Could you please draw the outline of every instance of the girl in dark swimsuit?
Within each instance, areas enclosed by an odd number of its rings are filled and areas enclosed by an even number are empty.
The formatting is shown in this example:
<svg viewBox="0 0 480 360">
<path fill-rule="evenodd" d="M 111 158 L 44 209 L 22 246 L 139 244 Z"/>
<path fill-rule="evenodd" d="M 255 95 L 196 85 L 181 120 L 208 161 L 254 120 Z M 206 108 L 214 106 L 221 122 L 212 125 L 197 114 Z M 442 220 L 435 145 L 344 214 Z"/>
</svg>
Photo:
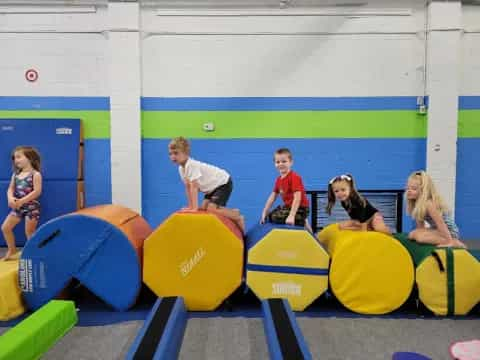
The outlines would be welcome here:
<svg viewBox="0 0 480 360">
<path fill-rule="evenodd" d="M 329 216 L 336 201 L 340 201 L 342 206 L 350 216 L 351 220 L 345 221 L 339 224 L 341 230 L 370 230 L 384 233 L 391 234 L 389 227 L 385 223 L 383 217 L 379 211 L 374 207 L 357 191 L 353 177 L 349 174 L 333 177 L 328 184 L 328 204 L 326 210 Z"/>
<path fill-rule="evenodd" d="M 15 245 L 15 238 L 13 232 L 14 227 L 23 219 L 25 219 L 25 233 L 28 240 L 35 231 L 37 226 L 40 215 L 40 204 L 38 200 L 42 190 L 42 177 L 40 171 L 40 156 L 38 152 L 35 148 L 28 146 L 21 146 L 14 149 L 12 153 L 12 162 L 14 171 L 7 191 L 8 205 L 12 210 L 4 221 L 1 227 L 2 232 L 8 247 L 7 253 L 2 260 L 18 259 L 17 249 Z"/>
</svg>

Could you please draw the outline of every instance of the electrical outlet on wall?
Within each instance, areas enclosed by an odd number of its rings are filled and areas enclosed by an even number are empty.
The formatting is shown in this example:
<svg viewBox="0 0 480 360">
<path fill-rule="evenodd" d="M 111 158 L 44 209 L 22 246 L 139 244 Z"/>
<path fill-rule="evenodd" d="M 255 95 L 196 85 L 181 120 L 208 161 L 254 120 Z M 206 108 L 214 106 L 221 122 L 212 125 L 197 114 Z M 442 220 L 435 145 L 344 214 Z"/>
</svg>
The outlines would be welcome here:
<svg viewBox="0 0 480 360">
<path fill-rule="evenodd" d="M 215 126 L 214 123 L 210 122 L 206 123 L 204 123 L 203 126 L 203 130 L 209 132 L 213 131 L 215 130 Z"/>
<path fill-rule="evenodd" d="M 424 114 L 428 113 L 427 112 L 427 108 L 426 105 L 420 105 L 418 108 L 418 113 L 423 115 Z"/>
</svg>

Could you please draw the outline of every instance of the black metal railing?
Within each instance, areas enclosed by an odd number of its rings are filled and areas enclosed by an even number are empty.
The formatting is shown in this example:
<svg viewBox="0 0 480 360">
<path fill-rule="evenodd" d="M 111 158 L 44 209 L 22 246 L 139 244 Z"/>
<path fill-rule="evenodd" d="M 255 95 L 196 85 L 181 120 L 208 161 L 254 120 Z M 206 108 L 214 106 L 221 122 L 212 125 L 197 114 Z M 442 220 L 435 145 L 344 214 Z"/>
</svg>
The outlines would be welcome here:
<svg viewBox="0 0 480 360">
<path fill-rule="evenodd" d="M 369 202 L 381 212 L 387 225 L 397 232 L 402 232 L 403 204 L 403 198 L 404 190 L 359 190 L 359 192 L 367 198 Z M 338 202 L 336 204 L 332 210 L 332 214 L 329 217 L 325 209 L 327 205 L 327 191 L 323 190 L 310 190 L 306 193 L 310 195 L 311 207 L 311 225 L 314 233 L 322 229 L 329 224 L 349 219 L 348 215 Z"/>
</svg>

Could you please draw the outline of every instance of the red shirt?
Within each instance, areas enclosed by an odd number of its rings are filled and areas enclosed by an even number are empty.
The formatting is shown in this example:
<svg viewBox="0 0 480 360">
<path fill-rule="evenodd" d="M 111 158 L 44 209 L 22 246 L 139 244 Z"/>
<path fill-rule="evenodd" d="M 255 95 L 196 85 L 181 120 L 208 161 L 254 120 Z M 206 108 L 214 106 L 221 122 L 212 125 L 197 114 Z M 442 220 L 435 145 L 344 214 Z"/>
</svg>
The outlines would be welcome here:
<svg viewBox="0 0 480 360">
<path fill-rule="evenodd" d="M 276 180 L 275 185 L 273 191 L 281 195 L 283 201 L 286 206 L 291 207 L 293 200 L 294 196 L 294 192 L 301 191 L 301 198 L 300 207 L 309 207 L 309 202 L 305 190 L 302 179 L 296 172 L 290 171 L 283 179 L 280 175 Z"/>
</svg>

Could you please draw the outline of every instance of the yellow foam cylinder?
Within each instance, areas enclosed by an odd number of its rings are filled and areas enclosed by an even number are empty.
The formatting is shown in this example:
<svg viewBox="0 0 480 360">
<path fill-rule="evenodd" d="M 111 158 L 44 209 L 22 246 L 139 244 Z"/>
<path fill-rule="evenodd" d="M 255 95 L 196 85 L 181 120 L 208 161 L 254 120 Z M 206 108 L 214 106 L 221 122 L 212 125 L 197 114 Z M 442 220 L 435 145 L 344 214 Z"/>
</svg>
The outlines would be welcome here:
<svg viewBox="0 0 480 360">
<path fill-rule="evenodd" d="M 383 314 L 391 312 L 401 306 L 408 298 L 412 290 L 414 282 L 414 266 L 410 255 L 406 249 L 394 238 L 381 233 L 370 231 L 358 231 L 340 230 L 337 223 L 328 226 L 319 233 L 318 237 L 321 243 L 324 244 L 331 258 L 329 278 L 331 290 L 339 301 L 346 307 L 355 312 L 365 314 Z"/>
<path fill-rule="evenodd" d="M 469 251 L 462 249 L 451 249 L 452 255 L 451 260 L 447 260 L 447 250 L 438 248 L 434 250 L 436 256 L 431 255 L 424 259 L 416 268 L 416 280 L 420 299 L 425 306 L 434 313 L 438 315 L 466 315 L 480 300 L 480 256 L 477 258 Z M 449 277 L 453 280 L 449 287 Z M 478 251 L 476 255 L 480 255 Z"/>
<path fill-rule="evenodd" d="M 243 243 L 242 234 L 230 220 L 204 211 L 195 213 L 189 212 L 177 212 L 164 221 L 144 242 L 144 259 L 143 280 L 158 297 L 173 296 L 180 296 L 184 298 L 187 309 L 197 311 L 208 311 L 213 310 L 241 285 L 243 266 Z"/>
<path fill-rule="evenodd" d="M 327 253 L 314 237 L 304 229 L 278 225 L 266 224 L 256 226 L 247 233 L 247 243 L 248 251 L 247 255 L 246 276 L 247 285 L 260 299 L 277 298 L 286 298 L 294 311 L 302 311 L 328 289 L 328 275 L 329 257 Z"/>
<path fill-rule="evenodd" d="M 19 316 L 25 312 L 25 308 L 23 304 L 22 294 L 18 282 L 19 260 L 11 260 L 9 261 L 0 261 L 0 321 L 6 321 Z"/>
</svg>

